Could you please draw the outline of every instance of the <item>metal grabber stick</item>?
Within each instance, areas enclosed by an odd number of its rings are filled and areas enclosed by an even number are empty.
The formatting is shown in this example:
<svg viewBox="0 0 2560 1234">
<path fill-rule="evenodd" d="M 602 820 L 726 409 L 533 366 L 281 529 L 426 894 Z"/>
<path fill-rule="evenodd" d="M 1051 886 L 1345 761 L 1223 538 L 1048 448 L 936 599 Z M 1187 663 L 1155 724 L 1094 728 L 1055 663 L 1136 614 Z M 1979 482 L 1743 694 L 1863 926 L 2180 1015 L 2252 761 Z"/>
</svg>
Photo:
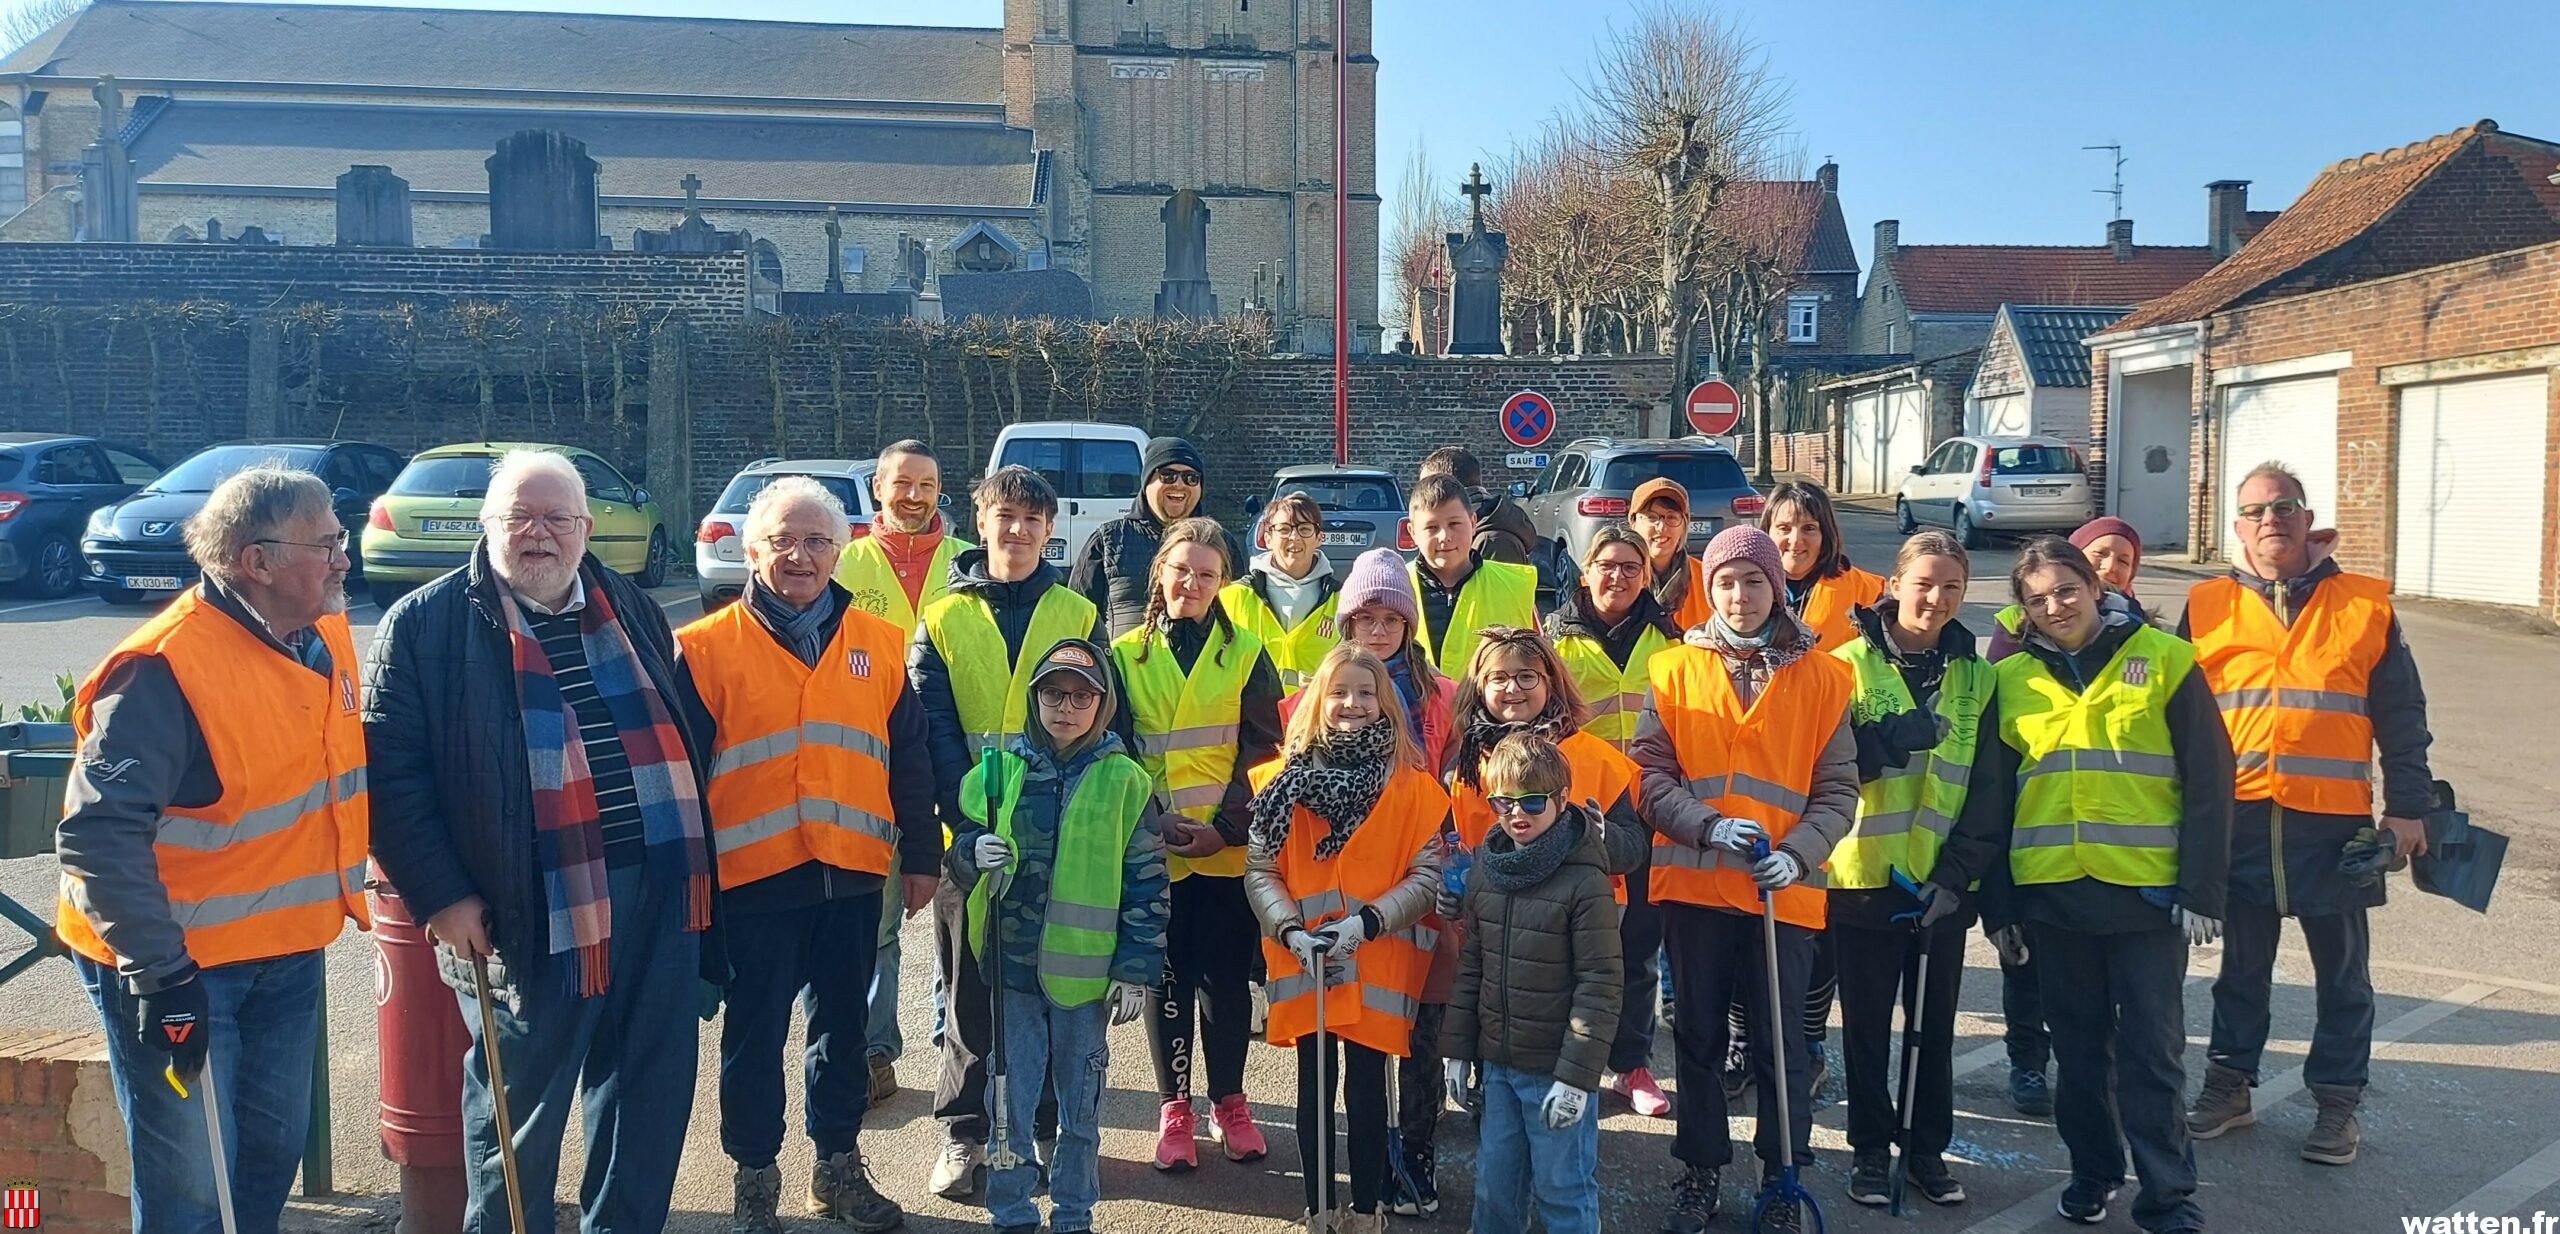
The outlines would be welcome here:
<svg viewBox="0 0 2560 1234">
<path fill-rule="evenodd" d="M 1895 915 L 1895 920 L 1909 919 L 1915 923 L 1917 959 L 1912 996 L 1903 1028 L 1902 1068 L 1899 1087 L 1899 1134 L 1896 1145 L 1896 1157 L 1889 1187 L 1889 1213 L 1895 1216 L 1901 1215 L 1912 1148 L 1918 1071 L 1923 1041 L 1931 960 L 1931 931 L 1917 926 L 1921 910 Z M 1919 899 L 1920 889 L 1897 867 L 1890 870 L 1893 883 Z"/>
<path fill-rule="evenodd" d="M 226 1234 L 238 1234 L 237 1217 L 228 1173 L 229 1159 L 222 1129 L 212 1053 L 209 1042 L 205 1064 L 196 1081 L 203 1092 L 198 1100 L 205 1124 L 211 1171 L 222 1230 Z M 183 1101 L 191 1096 L 171 1063 L 164 1071 L 164 1079 Z M 199 1025 L 199 1031 L 210 1031 Z"/>
<path fill-rule="evenodd" d="M 989 989 L 991 1026 L 988 1077 L 992 1144 L 988 1159 L 990 1168 L 1000 1172 L 1023 1164 L 1010 1142 L 1011 1121 L 1005 1040 L 1003 958 L 1005 919 L 1003 900 L 1009 886 L 1012 870 L 1010 861 L 1005 867 L 985 874 L 989 879 L 987 915 L 990 928 L 986 953 L 980 957 Z M 987 801 L 987 824 L 992 830 L 1002 817 L 1002 790 L 995 747 L 989 746 L 980 753 L 981 782 Z"/>
<path fill-rule="evenodd" d="M 514 1139 L 514 1126 L 509 1107 L 496 1018 L 486 956 L 474 955 L 471 959 L 475 996 L 482 1027 L 482 1047 L 487 1068 L 504 1187 L 513 1231 L 522 1234 L 526 1228 L 524 1200 Z"/>
<path fill-rule="evenodd" d="M 1762 887 L 1760 894 L 1764 931 L 1764 958 L 1770 1002 L 1769 1038 L 1777 1120 L 1777 1150 L 1783 1163 L 1777 1181 L 1763 1190 L 1752 1214 L 1751 1230 L 1759 1231 L 1766 1211 L 1777 1203 L 1797 1205 L 1811 1215 L 1814 1234 L 1825 1234 L 1826 1226 L 1815 1197 L 1799 1182 L 1794 1155 L 1787 1074 L 1783 1048 L 1786 1019 L 1790 1012 L 1779 975 L 1776 908 L 1772 891 Z M 1772 851 L 1766 839 L 1754 842 L 1754 862 Z"/>
<path fill-rule="evenodd" d="M 1310 1207 L 1307 1222 L 1307 1234 L 1329 1234 L 1332 1197 L 1334 1193 L 1331 1154 L 1333 1134 L 1333 1091 L 1325 1076 L 1330 1045 L 1327 1027 L 1326 996 L 1328 955 L 1319 954 L 1313 970 L 1314 995 L 1316 1087 L 1319 1105 L 1316 1111 L 1301 1111 L 1301 1117 L 1312 1116 L 1317 1119 L 1314 1203 Z"/>
</svg>

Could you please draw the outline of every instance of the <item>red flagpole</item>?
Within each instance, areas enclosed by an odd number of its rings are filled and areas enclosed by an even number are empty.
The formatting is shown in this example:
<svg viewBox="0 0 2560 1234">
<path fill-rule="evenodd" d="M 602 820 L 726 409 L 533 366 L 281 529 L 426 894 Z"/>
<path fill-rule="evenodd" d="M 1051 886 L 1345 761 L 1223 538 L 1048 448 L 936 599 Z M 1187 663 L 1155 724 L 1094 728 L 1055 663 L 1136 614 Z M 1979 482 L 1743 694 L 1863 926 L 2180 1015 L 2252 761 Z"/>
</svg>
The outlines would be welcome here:
<svg viewBox="0 0 2560 1234">
<path fill-rule="evenodd" d="M 1348 466 L 1348 353 L 1350 333 L 1347 282 L 1347 165 L 1347 55 L 1344 10 L 1347 0 L 1334 0 L 1334 48 L 1336 55 L 1335 211 L 1334 368 L 1335 460 L 1337 466 Z"/>
</svg>

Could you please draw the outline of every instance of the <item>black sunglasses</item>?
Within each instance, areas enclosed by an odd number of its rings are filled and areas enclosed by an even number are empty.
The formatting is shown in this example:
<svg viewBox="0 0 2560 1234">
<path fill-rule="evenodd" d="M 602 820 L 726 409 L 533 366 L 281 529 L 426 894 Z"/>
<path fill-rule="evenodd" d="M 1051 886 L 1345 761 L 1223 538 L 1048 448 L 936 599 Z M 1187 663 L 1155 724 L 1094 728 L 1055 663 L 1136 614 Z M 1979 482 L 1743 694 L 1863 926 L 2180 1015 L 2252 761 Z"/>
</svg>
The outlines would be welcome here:
<svg viewBox="0 0 2560 1234">
<path fill-rule="evenodd" d="M 1548 792 L 1516 796 L 1488 795 L 1486 799 L 1488 804 L 1497 815 L 1514 813 L 1526 815 L 1541 815 L 1550 807 L 1555 795 Z"/>
</svg>

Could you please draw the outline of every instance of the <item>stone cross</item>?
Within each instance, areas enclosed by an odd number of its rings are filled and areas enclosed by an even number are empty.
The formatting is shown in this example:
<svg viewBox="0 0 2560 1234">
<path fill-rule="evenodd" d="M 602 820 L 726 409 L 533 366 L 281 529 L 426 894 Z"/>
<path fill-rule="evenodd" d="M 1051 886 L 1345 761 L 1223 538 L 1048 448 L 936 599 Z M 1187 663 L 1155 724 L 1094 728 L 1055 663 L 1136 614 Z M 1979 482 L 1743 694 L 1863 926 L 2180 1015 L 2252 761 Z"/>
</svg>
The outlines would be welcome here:
<svg viewBox="0 0 2560 1234">
<path fill-rule="evenodd" d="M 1492 187 L 1483 179 L 1479 164 L 1460 191 L 1472 199 L 1472 229 L 1465 233 L 1447 233 L 1444 252 L 1452 274 L 1447 355 L 1503 355 L 1500 277 L 1507 259 L 1507 236 L 1486 229 L 1482 203 Z"/>
<path fill-rule="evenodd" d="M 824 291 L 840 295 L 844 289 L 841 243 L 842 233 L 839 208 L 831 203 L 827 209 L 824 231 L 827 238 L 827 268 Z"/>
<path fill-rule="evenodd" d="M 1491 190 L 1491 185 L 1482 177 L 1480 164 L 1472 164 L 1470 180 L 1460 189 L 1461 193 L 1471 199 L 1472 211 L 1472 234 L 1479 235 L 1485 234 L 1484 211 L 1484 200 Z"/>
<path fill-rule="evenodd" d="M 689 172 L 679 181 L 686 200 L 686 209 L 689 214 L 699 213 L 698 195 L 702 182 L 697 175 Z"/>
<path fill-rule="evenodd" d="M 120 92 L 112 76 L 102 76 L 93 88 L 93 96 L 98 103 L 101 111 L 100 124 L 101 140 L 111 142 L 117 140 L 122 124 Z"/>
</svg>

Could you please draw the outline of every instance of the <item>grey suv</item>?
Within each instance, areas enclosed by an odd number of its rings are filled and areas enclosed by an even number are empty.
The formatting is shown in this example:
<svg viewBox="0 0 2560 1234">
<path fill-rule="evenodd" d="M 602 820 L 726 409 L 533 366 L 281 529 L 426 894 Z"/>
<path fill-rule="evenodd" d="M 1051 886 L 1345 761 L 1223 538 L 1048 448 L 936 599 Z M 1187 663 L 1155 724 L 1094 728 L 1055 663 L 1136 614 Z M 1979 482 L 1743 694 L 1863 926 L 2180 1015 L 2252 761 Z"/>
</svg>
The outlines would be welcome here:
<svg viewBox="0 0 2560 1234">
<path fill-rule="evenodd" d="M 1710 438 L 1628 439 L 1600 437 L 1576 439 L 1560 450 L 1534 482 L 1513 486 L 1549 550 L 1561 554 L 1565 563 L 1577 562 L 1600 525 L 1625 522 L 1633 491 L 1647 480 L 1662 476 L 1680 483 L 1688 492 L 1692 516 L 1687 549 L 1695 554 L 1723 527 L 1758 516 L 1764 499 L 1750 484 L 1730 448 Z"/>
</svg>

